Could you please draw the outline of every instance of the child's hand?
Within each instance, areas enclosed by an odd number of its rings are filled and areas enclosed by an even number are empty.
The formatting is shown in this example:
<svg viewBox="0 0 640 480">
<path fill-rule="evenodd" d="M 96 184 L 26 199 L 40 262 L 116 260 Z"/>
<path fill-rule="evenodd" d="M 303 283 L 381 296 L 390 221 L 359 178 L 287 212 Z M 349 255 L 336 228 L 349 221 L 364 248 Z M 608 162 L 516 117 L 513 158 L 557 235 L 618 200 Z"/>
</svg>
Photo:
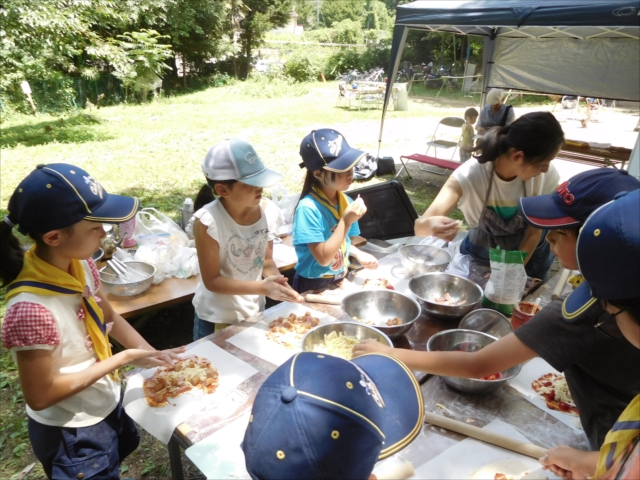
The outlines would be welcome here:
<svg viewBox="0 0 640 480">
<path fill-rule="evenodd" d="M 364 268 L 371 269 L 376 269 L 378 266 L 378 260 L 374 256 L 370 254 L 365 252 L 360 251 L 354 255 L 358 261 Z"/>
<path fill-rule="evenodd" d="M 457 235 L 459 228 L 459 222 L 445 216 L 434 216 L 427 219 L 427 223 L 428 227 L 432 233 L 431 234 L 436 237 L 448 241 L 452 241 Z"/>
<path fill-rule="evenodd" d="M 361 218 L 367 212 L 367 208 L 362 198 L 358 197 L 358 198 L 348 205 L 343 214 L 343 218 L 346 224 L 350 226 Z"/>
<path fill-rule="evenodd" d="M 161 366 L 170 366 L 178 360 L 180 359 L 179 354 L 185 352 L 185 346 L 177 347 L 178 348 L 164 350 L 128 349 L 123 352 L 128 354 L 129 359 L 127 363 L 129 365 L 145 368 L 151 368 Z"/>
<path fill-rule="evenodd" d="M 367 353 L 391 353 L 392 348 L 388 346 L 384 345 L 373 339 L 369 339 L 362 342 L 354 346 L 352 352 L 353 358 Z"/>
<path fill-rule="evenodd" d="M 288 283 L 286 278 L 282 275 L 273 275 L 266 278 L 262 281 L 263 283 L 265 295 L 275 300 L 299 303 L 303 303 L 304 298 L 297 293 Z"/>
<path fill-rule="evenodd" d="M 564 445 L 550 449 L 540 460 L 544 470 L 549 470 L 555 475 L 560 477 L 564 480 L 582 480 L 592 476 L 595 472 L 580 471 L 585 469 L 581 464 L 581 457 L 585 452 L 579 451 Z"/>
</svg>

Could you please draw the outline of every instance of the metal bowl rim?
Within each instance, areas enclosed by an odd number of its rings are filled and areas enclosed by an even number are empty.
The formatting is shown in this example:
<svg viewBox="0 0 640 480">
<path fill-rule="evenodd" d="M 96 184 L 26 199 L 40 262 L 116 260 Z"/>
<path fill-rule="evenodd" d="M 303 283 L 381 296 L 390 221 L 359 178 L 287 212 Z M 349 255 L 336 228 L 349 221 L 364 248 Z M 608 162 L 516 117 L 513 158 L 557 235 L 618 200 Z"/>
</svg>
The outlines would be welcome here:
<svg viewBox="0 0 640 480">
<path fill-rule="evenodd" d="M 453 258 L 452 254 L 448 250 L 432 245 L 428 245 L 417 243 L 410 244 L 406 244 L 399 248 L 398 252 L 402 259 L 409 261 L 418 266 L 432 267 L 436 267 L 441 266 L 447 264 L 451 262 Z M 405 255 L 404 256 L 403 250 L 407 247 L 428 247 L 436 249 L 441 251 L 447 254 L 448 260 L 444 262 L 440 263 L 420 264 L 412 260 Z M 428 272 L 431 273 L 440 273 L 438 272 Z"/>
<path fill-rule="evenodd" d="M 357 325 L 365 328 L 366 329 L 371 330 L 377 334 L 380 335 L 388 342 L 387 345 L 393 348 L 393 344 L 389 337 L 383 332 L 371 326 L 363 324 L 359 322 L 353 321 L 339 321 L 335 322 L 324 323 L 316 326 L 311 329 L 302 337 L 301 342 L 301 348 L 304 352 L 304 346 L 306 339 L 311 333 L 316 331 L 323 327 L 347 324 Z"/>
<path fill-rule="evenodd" d="M 150 280 L 152 281 L 157 271 L 156 267 L 153 264 L 146 262 L 134 260 L 135 261 L 124 261 L 125 264 L 130 263 L 137 263 L 144 264 L 149 266 L 154 270 L 150 273 L 148 278 L 146 279 L 135 282 L 121 283 L 114 283 L 106 280 L 100 275 L 101 282 L 106 284 L 109 286 L 115 286 L 113 287 L 122 286 L 128 286 L 137 284 L 141 284 Z M 101 274 L 103 272 L 98 272 Z"/>
<path fill-rule="evenodd" d="M 367 289 L 350 293 L 344 297 L 341 302 L 341 308 L 343 312 L 351 318 L 353 318 L 346 311 L 344 307 L 344 302 L 349 298 L 356 295 L 361 294 L 364 292 L 369 292 L 373 291 L 380 292 L 387 292 L 390 294 L 396 294 L 401 296 L 407 299 L 414 304 L 417 308 L 418 313 L 411 321 L 404 322 L 400 325 L 389 326 L 387 325 L 380 325 L 379 327 L 386 328 L 396 328 L 401 327 L 412 324 L 421 316 L 422 312 L 422 308 L 416 300 L 405 294 L 394 290 L 371 289 Z M 355 320 L 352 320 L 348 323 L 355 323 L 375 328 L 379 326 L 368 325 Z"/>
<path fill-rule="evenodd" d="M 481 301 L 484 293 L 482 287 L 475 282 L 465 277 L 459 275 L 443 272 L 427 272 L 429 273 L 420 274 L 415 276 L 409 280 L 408 287 L 412 294 L 419 298 L 426 303 L 433 305 L 444 307 L 465 307 L 470 305 L 475 304 Z M 420 295 L 416 293 L 412 287 L 412 284 L 414 284 L 420 279 L 428 276 L 448 276 L 452 277 L 459 278 L 475 287 L 475 290 L 479 291 L 480 295 L 480 299 L 478 301 L 463 305 L 442 305 L 428 300 L 424 298 Z"/>
</svg>

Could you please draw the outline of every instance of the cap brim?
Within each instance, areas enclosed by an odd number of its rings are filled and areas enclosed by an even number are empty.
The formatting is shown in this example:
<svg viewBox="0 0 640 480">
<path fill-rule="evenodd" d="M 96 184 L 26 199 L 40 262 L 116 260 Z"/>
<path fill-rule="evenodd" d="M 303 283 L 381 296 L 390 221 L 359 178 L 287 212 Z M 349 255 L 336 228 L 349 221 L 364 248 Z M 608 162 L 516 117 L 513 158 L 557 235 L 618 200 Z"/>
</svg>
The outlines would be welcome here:
<svg viewBox="0 0 640 480">
<path fill-rule="evenodd" d="M 255 187 L 266 188 L 270 187 L 274 185 L 281 179 L 283 175 L 272 170 L 266 168 L 259 173 L 237 179 L 241 182 Z"/>
<path fill-rule="evenodd" d="M 562 313 L 565 320 L 572 322 L 576 320 L 593 307 L 598 302 L 597 298 L 594 298 L 591 292 L 591 288 L 585 280 L 563 301 Z"/>
<path fill-rule="evenodd" d="M 553 200 L 551 195 L 541 195 L 532 197 L 521 197 L 519 200 L 519 209 L 526 222 L 536 227 L 548 229 L 556 229 L 568 227 L 573 227 L 578 225 L 582 222 L 568 215 L 559 208 Z"/>
<path fill-rule="evenodd" d="M 345 172 L 349 170 L 355 166 L 355 165 L 366 153 L 360 150 L 355 149 L 351 149 L 339 157 L 333 160 L 323 167 L 326 170 L 339 173 Z"/>
<path fill-rule="evenodd" d="M 108 194 L 106 201 L 96 209 L 91 212 L 91 215 L 84 217 L 85 220 L 98 222 L 111 223 L 121 223 L 129 220 L 134 217 L 138 210 L 139 206 L 139 202 L 137 198 L 127 197 L 112 194 Z"/>
<path fill-rule="evenodd" d="M 391 356 L 383 354 L 368 354 L 356 358 L 351 361 L 367 373 L 376 386 L 384 402 L 386 412 L 382 429 L 385 436 L 385 443 L 379 458 L 383 459 L 397 452 L 414 440 L 422 428 L 424 420 L 424 404 L 420 387 L 414 375 L 403 363 Z"/>
</svg>

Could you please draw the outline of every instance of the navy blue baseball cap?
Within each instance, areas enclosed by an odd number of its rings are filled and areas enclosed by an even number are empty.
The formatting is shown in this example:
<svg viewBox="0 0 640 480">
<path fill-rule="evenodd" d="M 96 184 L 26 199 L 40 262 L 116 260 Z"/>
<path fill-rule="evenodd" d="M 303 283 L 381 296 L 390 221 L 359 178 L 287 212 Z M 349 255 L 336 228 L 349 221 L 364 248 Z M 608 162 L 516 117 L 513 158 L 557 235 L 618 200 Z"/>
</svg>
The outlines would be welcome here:
<svg viewBox="0 0 640 480">
<path fill-rule="evenodd" d="M 367 479 L 377 461 L 401 450 L 415 438 L 422 428 L 424 416 L 424 405 L 419 385 L 410 370 L 399 360 L 384 354 L 367 354 L 349 361 L 333 356 L 310 352 L 303 352 L 293 356 L 271 374 L 258 391 L 242 446 L 245 456 L 247 470 L 253 479 L 328 479 L 332 478 Z"/>
<path fill-rule="evenodd" d="M 131 219 L 138 210 L 138 199 L 110 194 L 86 171 L 73 165 L 62 163 L 40 165 L 22 180 L 11 196 L 8 207 L 8 220 L 18 227 L 18 231 L 23 234 L 47 232 L 68 227 L 82 220 L 105 223 L 120 223 Z"/>
<path fill-rule="evenodd" d="M 300 154 L 303 161 L 300 166 L 312 171 L 323 169 L 334 172 L 341 173 L 350 170 L 367 153 L 350 147 L 342 134 L 332 129 L 321 129 L 313 131 L 302 140 L 300 148 Z"/>
<path fill-rule="evenodd" d="M 627 171 L 610 168 L 598 168 L 577 174 L 559 186 L 555 192 L 551 194 L 529 197 L 523 197 L 519 199 L 519 211 L 527 222 L 536 227 L 546 229 L 558 229 L 570 227 L 580 227 L 596 209 L 612 200 L 619 193 L 625 191 L 632 191 L 640 188 L 640 181 L 627 173 Z"/>
<path fill-rule="evenodd" d="M 588 310 L 599 300 L 607 300 L 624 299 L 640 297 L 640 284 L 638 280 L 640 271 L 640 189 L 629 193 L 625 192 L 618 194 L 615 200 L 597 209 L 586 221 L 578 237 L 576 249 L 576 255 L 579 268 L 585 280 L 563 302 L 563 315 L 566 320 L 574 321 Z"/>
</svg>

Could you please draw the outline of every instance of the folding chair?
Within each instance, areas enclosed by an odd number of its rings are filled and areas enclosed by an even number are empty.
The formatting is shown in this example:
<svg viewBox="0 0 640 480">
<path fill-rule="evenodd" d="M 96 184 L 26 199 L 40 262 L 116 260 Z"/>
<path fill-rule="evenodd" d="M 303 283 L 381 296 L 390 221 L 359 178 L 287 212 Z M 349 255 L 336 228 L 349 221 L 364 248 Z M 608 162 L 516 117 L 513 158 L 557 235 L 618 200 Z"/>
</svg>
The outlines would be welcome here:
<svg viewBox="0 0 640 480">
<path fill-rule="evenodd" d="M 394 178 L 395 180 L 404 170 L 409 177 L 412 178 L 408 170 L 407 165 L 409 161 L 416 161 L 422 164 L 432 165 L 441 168 L 443 171 L 429 170 L 420 166 L 421 170 L 428 171 L 442 176 L 448 170 L 454 170 L 463 164 L 462 163 L 449 160 L 442 159 L 420 154 L 414 154 L 410 155 L 406 155 L 400 156 L 400 161 L 402 166 Z"/>
<path fill-rule="evenodd" d="M 438 123 L 430 141 L 426 142 L 428 147 L 425 155 L 428 155 L 431 147 L 435 148 L 435 153 L 436 157 L 438 148 L 447 150 L 452 149 L 453 151 L 451 156 L 451 160 L 458 148 L 462 132 L 461 128 L 465 123 L 465 119 L 458 117 L 445 117 Z M 446 131 L 448 138 L 456 138 L 456 142 L 437 136 L 438 132 L 441 126 L 448 127 L 450 131 Z M 425 171 L 439 174 L 443 174 L 444 172 L 435 171 L 430 169 L 422 168 L 422 165 L 420 168 Z M 456 129 L 455 135 L 450 129 Z"/>
</svg>

